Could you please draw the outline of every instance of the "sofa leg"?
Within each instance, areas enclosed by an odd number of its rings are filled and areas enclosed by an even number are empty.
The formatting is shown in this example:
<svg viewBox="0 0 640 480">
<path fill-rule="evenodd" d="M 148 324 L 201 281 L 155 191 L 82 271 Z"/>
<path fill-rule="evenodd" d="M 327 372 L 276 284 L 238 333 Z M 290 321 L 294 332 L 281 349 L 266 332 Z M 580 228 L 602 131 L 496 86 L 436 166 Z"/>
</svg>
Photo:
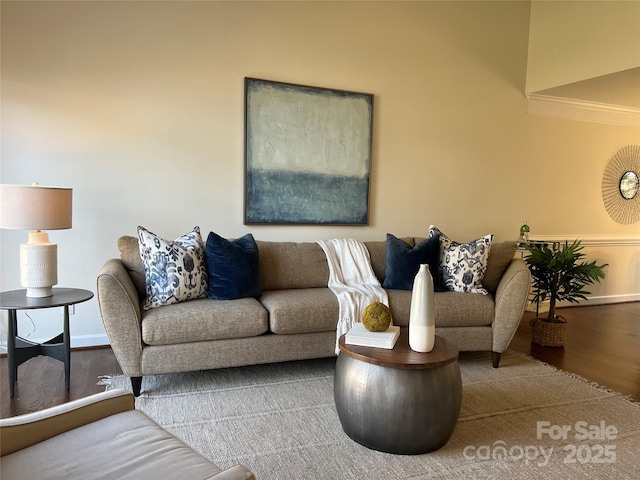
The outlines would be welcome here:
<svg viewBox="0 0 640 480">
<path fill-rule="evenodd" d="M 492 363 L 494 368 L 498 368 L 501 356 L 501 353 L 497 352 L 492 352 Z"/>
<path fill-rule="evenodd" d="M 134 396 L 137 397 L 139 396 L 141 392 L 142 376 L 138 376 L 140 377 L 131 377 L 131 383 L 133 391 Z"/>
</svg>

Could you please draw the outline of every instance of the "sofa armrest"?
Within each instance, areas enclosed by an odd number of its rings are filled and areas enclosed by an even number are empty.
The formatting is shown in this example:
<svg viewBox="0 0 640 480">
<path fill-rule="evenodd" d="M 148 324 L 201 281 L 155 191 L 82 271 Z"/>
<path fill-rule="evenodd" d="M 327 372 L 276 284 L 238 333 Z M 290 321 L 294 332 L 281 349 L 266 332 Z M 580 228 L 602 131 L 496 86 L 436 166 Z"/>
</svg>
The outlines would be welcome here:
<svg viewBox="0 0 640 480">
<path fill-rule="evenodd" d="M 97 292 L 98 302 L 105 330 L 117 360 L 125 375 L 133 377 L 142 376 L 141 358 L 143 349 L 141 327 L 141 311 L 139 295 L 129 274 L 120 259 L 111 259 L 106 262 L 97 278 Z"/>
<path fill-rule="evenodd" d="M 506 350 L 514 335 L 520 323 L 526 304 L 530 287 L 530 272 L 524 261 L 519 258 L 514 258 L 505 272 L 498 285 L 495 297 L 495 317 L 492 325 L 493 333 L 493 352 L 501 353 Z"/>
<path fill-rule="evenodd" d="M 0 419 L 0 456 L 4 456 L 79 427 L 121 412 L 135 409 L 134 396 L 124 389 L 113 389 L 43 410 L 14 417 Z"/>
<path fill-rule="evenodd" d="M 245 467 L 241 465 L 236 465 L 226 469 L 215 475 L 208 478 L 208 480 L 255 480 L 253 473 Z"/>
</svg>

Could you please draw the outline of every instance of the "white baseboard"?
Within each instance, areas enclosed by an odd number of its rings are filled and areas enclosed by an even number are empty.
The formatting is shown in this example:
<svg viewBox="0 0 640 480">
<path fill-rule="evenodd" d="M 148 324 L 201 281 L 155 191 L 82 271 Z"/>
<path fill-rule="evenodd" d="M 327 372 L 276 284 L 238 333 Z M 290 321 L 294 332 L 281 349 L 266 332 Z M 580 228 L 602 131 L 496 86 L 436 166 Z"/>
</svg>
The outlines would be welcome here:
<svg viewBox="0 0 640 480">
<path fill-rule="evenodd" d="M 616 295 L 608 296 L 592 296 L 586 301 L 580 301 L 580 305 L 596 305 L 607 304 L 620 303 L 633 302 L 640 301 L 640 293 L 635 294 Z M 560 302 L 563 304 L 560 306 L 575 306 L 578 304 L 572 304 L 568 302 Z"/>
<path fill-rule="evenodd" d="M 89 335 L 71 336 L 71 349 L 76 348 L 93 347 L 109 345 L 109 341 L 105 333 L 101 335 Z M 7 354 L 7 344 L 4 340 L 0 346 L 0 354 Z M 29 340 L 37 343 L 41 343 L 50 339 L 35 339 L 30 338 Z"/>
<path fill-rule="evenodd" d="M 635 294 L 612 295 L 608 296 L 592 296 L 587 299 L 589 300 L 579 300 L 579 303 L 563 302 L 559 302 L 558 307 L 569 307 L 599 305 L 622 303 L 633 302 L 640 301 L 640 293 Z M 540 303 L 538 310 L 540 312 L 547 312 L 549 308 L 549 302 L 545 301 Z M 529 302 L 525 310 L 531 312 L 536 312 L 536 307 L 535 303 Z"/>
<path fill-rule="evenodd" d="M 94 335 L 72 336 L 71 339 L 71 348 L 79 348 L 85 347 L 104 346 L 110 344 L 105 333 L 101 335 Z"/>
</svg>

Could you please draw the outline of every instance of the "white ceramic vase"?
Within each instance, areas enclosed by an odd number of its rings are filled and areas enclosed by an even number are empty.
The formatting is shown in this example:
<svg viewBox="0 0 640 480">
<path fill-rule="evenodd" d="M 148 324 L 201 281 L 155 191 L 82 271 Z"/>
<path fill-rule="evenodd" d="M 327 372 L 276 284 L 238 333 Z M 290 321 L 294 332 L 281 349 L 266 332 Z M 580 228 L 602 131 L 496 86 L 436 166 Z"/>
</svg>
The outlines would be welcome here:
<svg viewBox="0 0 640 480">
<path fill-rule="evenodd" d="M 433 279 L 431 275 L 427 264 L 421 264 L 419 270 L 414 279 L 411 302 L 409 326 L 409 345 L 412 350 L 424 353 L 429 352 L 433 349 L 435 340 L 435 317 L 434 290 Z"/>
</svg>

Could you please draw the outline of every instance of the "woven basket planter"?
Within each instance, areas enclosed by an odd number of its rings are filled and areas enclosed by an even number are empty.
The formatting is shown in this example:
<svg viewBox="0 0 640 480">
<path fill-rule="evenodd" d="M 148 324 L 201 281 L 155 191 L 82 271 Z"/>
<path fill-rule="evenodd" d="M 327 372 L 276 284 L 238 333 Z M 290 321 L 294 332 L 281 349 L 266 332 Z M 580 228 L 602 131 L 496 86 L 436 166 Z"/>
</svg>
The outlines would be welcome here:
<svg viewBox="0 0 640 480">
<path fill-rule="evenodd" d="M 533 333 L 532 341 L 537 344 L 543 346 L 556 347 L 560 347 L 564 346 L 566 335 L 566 320 L 560 316 L 556 318 L 562 322 L 549 322 L 543 321 L 536 317 L 531 320 L 530 323 Z"/>
</svg>

